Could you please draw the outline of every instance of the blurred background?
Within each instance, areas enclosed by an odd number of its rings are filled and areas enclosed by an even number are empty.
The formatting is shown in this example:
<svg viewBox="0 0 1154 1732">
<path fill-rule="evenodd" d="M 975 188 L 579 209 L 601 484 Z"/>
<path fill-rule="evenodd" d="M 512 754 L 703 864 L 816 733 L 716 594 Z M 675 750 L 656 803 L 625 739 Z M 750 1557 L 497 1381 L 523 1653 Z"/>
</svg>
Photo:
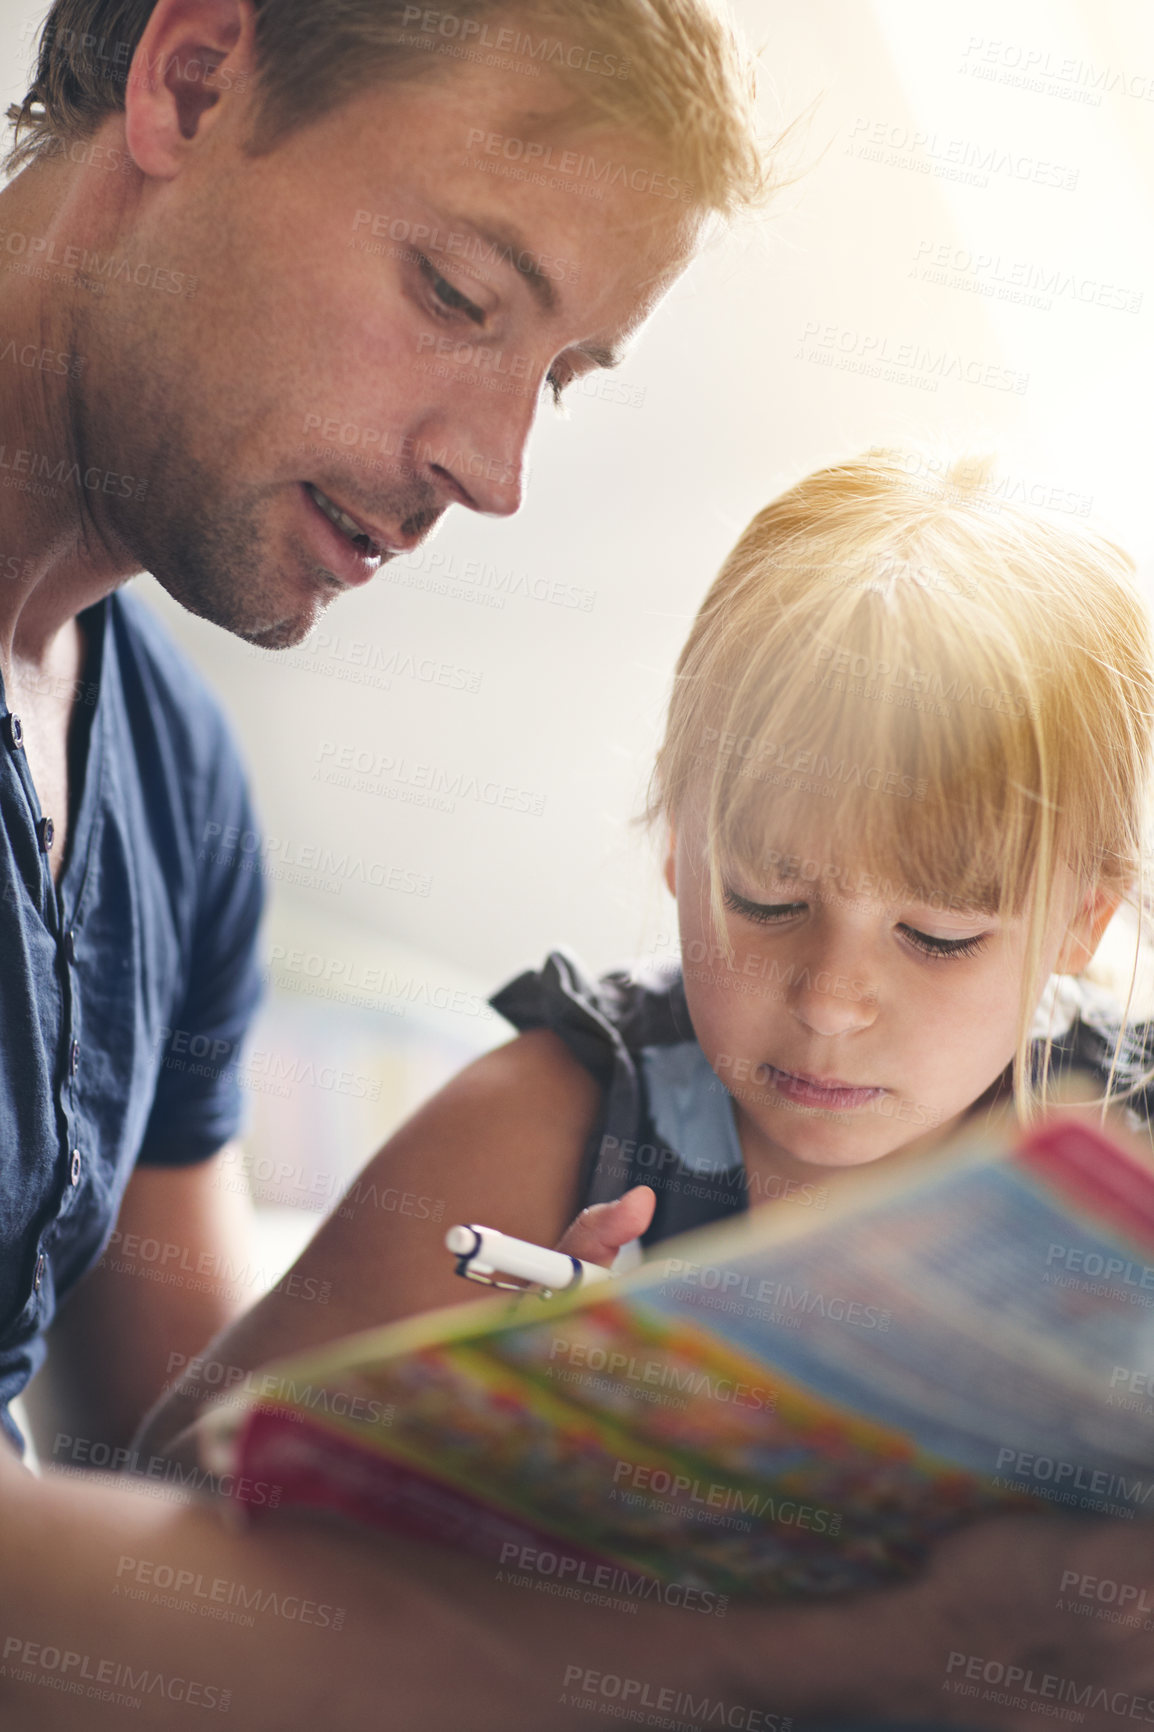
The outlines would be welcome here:
<svg viewBox="0 0 1154 1732">
<path fill-rule="evenodd" d="M 622 373 L 575 388 L 567 414 L 542 409 L 526 506 L 511 523 L 450 515 L 427 547 L 339 603 L 307 644 L 279 655 L 258 651 L 183 613 L 147 578 L 135 583 L 220 693 L 249 761 L 266 839 L 252 850 L 269 886 L 269 996 L 244 1074 L 253 1116 L 238 1180 L 257 1194 L 271 1281 L 389 1130 L 456 1067 L 509 1032 L 484 1004 L 488 993 L 563 941 L 594 971 L 675 948 L 671 904 L 660 882 L 656 849 L 636 827 L 675 657 L 700 598 L 739 530 L 778 489 L 816 465 L 882 440 L 942 441 L 1001 452 L 1007 495 L 1110 527 L 1150 570 L 1154 322 L 1154 10 L 1146 0 L 946 0 L 736 0 L 735 11 L 764 68 L 764 129 L 774 135 L 797 119 L 782 165 L 795 180 L 765 215 L 716 241 L 669 297 Z M 5 103 L 24 94 L 42 0 L 6 0 L 0 27 Z M 323 767 L 346 747 L 388 755 L 392 767 L 366 791 L 324 782 Z M 526 812 L 489 805 L 466 790 L 492 781 L 531 795 Z M 427 767 L 467 791 L 429 805 L 411 798 Z M 449 665 L 452 684 L 429 678 L 430 664 Z"/>
</svg>

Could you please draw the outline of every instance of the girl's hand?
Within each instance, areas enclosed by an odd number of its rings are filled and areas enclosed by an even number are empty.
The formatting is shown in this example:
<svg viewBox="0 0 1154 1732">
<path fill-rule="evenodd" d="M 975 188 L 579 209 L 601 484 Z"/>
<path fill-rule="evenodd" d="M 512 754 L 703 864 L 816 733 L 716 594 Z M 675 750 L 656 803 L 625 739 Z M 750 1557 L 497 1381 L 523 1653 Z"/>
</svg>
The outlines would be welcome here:
<svg viewBox="0 0 1154 1732">
<path fill-rule="evenodd" d="M 590 1206 L 584 1209 L 559 1240 L 556 1249 L 591 1263 L 609 1268 L 621 1246 L 643 1234 L 651 1222 L 656 1203 L 655 1191 L 645 1185 L 638 1185 L 611 1202 Z"/>
</svg>

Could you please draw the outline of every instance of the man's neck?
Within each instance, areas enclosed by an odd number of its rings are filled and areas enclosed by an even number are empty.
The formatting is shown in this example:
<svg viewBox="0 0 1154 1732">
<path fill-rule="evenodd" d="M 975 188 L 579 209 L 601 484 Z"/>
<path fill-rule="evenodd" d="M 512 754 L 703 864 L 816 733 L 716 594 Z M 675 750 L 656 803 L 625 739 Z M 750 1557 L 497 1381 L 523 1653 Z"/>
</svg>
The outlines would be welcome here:
<svg viewBox="0 0 1154 1732">
<path fill-rule="evenodd" d="M 72 248 L 108 247 L 108 211 L 91 195 L 82 173 L 65 162 L 34 164 L 0 193 L 0 230 L 7 239 L 7 269 L 0 274 L 0 612 L 0 671 L 5 677 L 42 675 L 59 655 L 58 637 L 79 613 L 136 571 L 136 564 L 96 520 L 86 478 L 101 466 L 100 454 L 88 449 L 91 396 L 99 364 L 96 307 L 74 270 L 60 263 Z"/>
</svg>

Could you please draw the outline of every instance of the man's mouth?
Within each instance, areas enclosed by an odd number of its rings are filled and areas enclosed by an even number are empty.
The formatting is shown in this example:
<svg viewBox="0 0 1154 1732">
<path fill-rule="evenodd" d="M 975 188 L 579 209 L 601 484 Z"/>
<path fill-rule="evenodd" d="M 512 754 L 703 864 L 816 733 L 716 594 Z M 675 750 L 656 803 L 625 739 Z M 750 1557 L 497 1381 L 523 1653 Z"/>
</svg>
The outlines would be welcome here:
<svg viewBox="0 0 1154 1732">
<path fill-rule="evenodd" d="M 306 482 L 305 487 L 314 502 L 359 553 L 369 558 L 381 558 L 385 549 L 355 520 L 312 483 Z"/>
</svg>

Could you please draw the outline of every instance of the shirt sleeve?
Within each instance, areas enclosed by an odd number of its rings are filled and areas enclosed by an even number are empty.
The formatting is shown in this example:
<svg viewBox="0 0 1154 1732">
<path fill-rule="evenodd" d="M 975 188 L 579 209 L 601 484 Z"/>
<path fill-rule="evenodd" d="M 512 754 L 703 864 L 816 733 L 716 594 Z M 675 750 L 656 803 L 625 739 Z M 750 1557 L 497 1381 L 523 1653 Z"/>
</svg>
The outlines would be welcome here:
<svg viewBox="0 0 1154 1732">
<path fill-rule="evenodd" d="M 564 1042 L 574 1058 L 593 1076 L 603 1090 L 601 1107 L 589 1136 L 583 1162 L 581 1189 L 585 1202 L 604 1202 L 619 1196 L 630 1182 L 629 1169 L 616 1153 L 624 1139 L 636 1141 L 643 1115 L 638 1066 L 618 1027 L 622 996 L 621 977 L 607 976 L 595 983 L 568 950 L 554 949 L 540 970 L 529 970 L 507 984 L 490 1001 L 491 1007 L 521 1032 L 539 1028 L 548 1029 Z"/>
<path fill-rule="evenodd" d="M 190 828 L 188 867 L 195 885 L 186 988 L 180 1008 L 174 1014 L 150 1114 L 138 1158 L 137 1165 L 190 1165 L 210 1158 L 243 1128 L 246 1103 L 242 1087 L 242 1048 L 263 991 L 258 932 L 265 904 L 260 833 L 242 765 L 230 738 L 222 732 L 202 810 Z"/>
<path fill-rule="evenodd" d="M 527 970 L 490 998 L 490 1006 L 520 1032 L 540 1028 L 549 1029 L 565 1043 L 574 1057 L 604 1087 L 610 1086 L 618 1068 L 632 1069 L 632 1060 L 595 982 L 590 979 L 574 956 L 562 949 L 551 951 L 541 970 Z"/>
</svg>

